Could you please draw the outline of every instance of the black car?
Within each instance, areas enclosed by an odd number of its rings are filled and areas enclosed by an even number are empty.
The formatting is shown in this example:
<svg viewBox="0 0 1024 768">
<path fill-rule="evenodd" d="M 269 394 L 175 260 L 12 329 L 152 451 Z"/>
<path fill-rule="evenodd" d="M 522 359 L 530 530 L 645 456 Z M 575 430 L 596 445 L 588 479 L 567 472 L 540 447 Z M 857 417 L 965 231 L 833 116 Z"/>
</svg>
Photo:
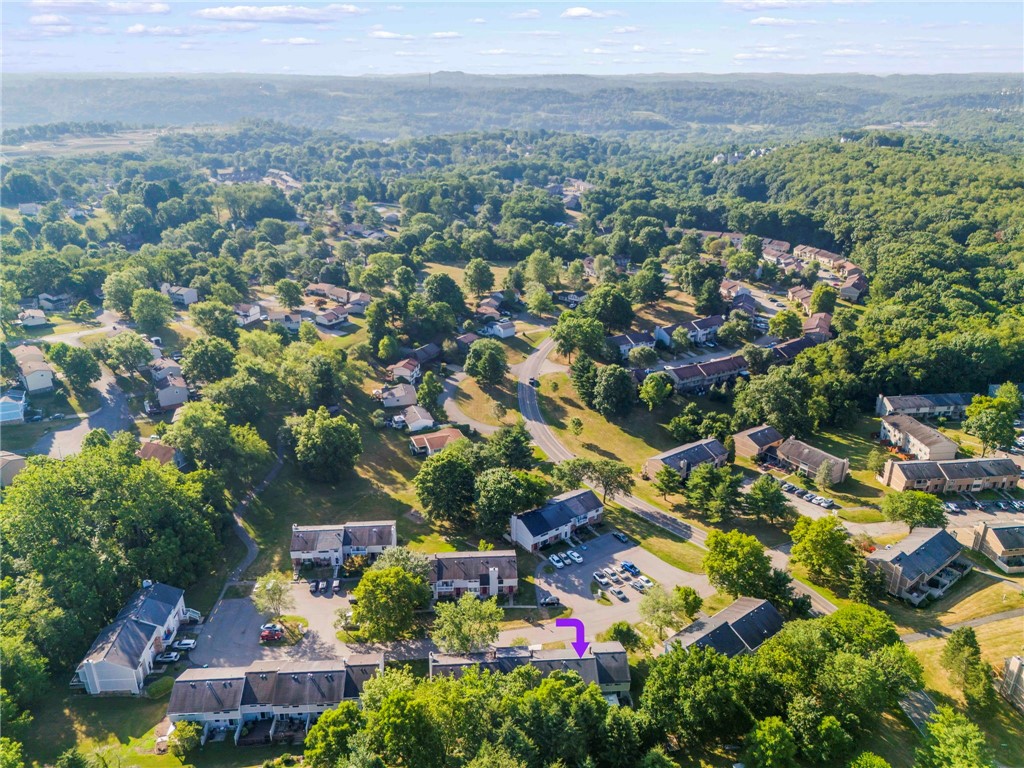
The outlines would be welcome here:
<svg viewBox="0 0 1024 768">
<path fill-rule="evenodd" d="M 619 531 L 617 531 L 612 534 L 614 538 L 623 543 L 629 543 L 630 539 L 623 533 Z"/>
<path fill-rule="evenodd" d="M 549 596 L 542 599 L 539 604 L 544 607 L 558 606 L 561 605 L 559 597 L 553 596 Z"/>
<path fill-rule="evenodd" d="M 534 387 L 539 387 L 540 383 L 538 379 L 534 378 L 530 378 L 529 380 L 529 384 Z"/>
</svg>

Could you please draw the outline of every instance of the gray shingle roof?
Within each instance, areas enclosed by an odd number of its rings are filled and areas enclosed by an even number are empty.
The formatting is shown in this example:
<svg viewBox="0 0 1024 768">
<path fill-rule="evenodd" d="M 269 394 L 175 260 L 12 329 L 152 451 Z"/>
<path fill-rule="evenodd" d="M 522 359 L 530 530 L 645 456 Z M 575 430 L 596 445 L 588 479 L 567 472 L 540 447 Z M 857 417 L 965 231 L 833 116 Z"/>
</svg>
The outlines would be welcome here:
<svg viewBox="0 0 1024 768">
<path fill-rule="evenodd" d="M 394 541 L 396 521 L 391 520 L 352 522 L 336 525 L 314 526 L 293 526 L 290 548 L 292 552 L 308 552 L 312 553 L 338 549 L 342 547 L 381 546 L 390 544 Z"/>
<path fill-rule="evenodd" d="M 678 645 L 685 648 L 694 647 L 709 647 L 730 658 L 745 651 L 754 651 L 766 640 L 778 632 L 783 627 L 783 618 L 769 601 L 742 596 L 712 617 L 698 619 L 668 640 L 665 646 Z"/>
<path fill-rule="evenodd" d="M 603 506 L 593 491 L 585 489 L 566 492 L 552 498 L 543 506 L 520 515 L 519 519 L 533 536 L 537 537 L 568 524 L 573 518 L 587 514 L 592 510 L 597 509 Z"/>
<path fill-rule="evenodd" d="M 779 441 L 783 440 L 783 436 L 775 428 L 768 425 L 762 425 L 753 427 L 735 434 L 733 438 L 745 437 L 750 440 L 761 449 Z"/>
<path fill-rule="evenodd" d="M 619 642 L 592 643 L 586 654 L 580 658 L 572 648 L 532 651 L 524 647 L 498 648 L 485 652 L 459 656 L 436 653 L 431 656 L 431 674 L 460 677 L 468 667 L 506 674 L 521 666 L 529 664 L 535 667 L 545 676 L 554 672 L 576 672 L 587 683 L 602 685 L 629 684 L 630 673 L 625 650 Z"/>
<path fill-rule="evenodd" d="M 827 460 L 831 460 L 837 465 L 842 463 L 841 459 L 794 438 L 790 437 L 780 445 L 777 452 L 779 457 L 794 463 L 806 465 L 815 471 Z"/>
<path fill-rule="evenodd" d="M 1000 544 L 1005 549 L 1019 549 L 1024 548 L 1024 521 L 1017 521 L 1015 522 L 989 524 L 988 529 L 991 534 Z"/>
<path fill-rule="evenodd" d="M 460 580 L 488 582 L 490 568 L 498 568 L 498 578 L 505 580 L 516 579 L 518 574 L 516 554 L 514 550 L 497 550 L 480 552 L 452 552 L 433 554 L 434 569 L 431 575 L 431 581 Z"/>
<path fill-rule="evenodd" d="M 891 549 L 880 549 L 868 554 L 868 559 L 885 562 L 902 567 L 904 577 L 912 581 L 922 575 L 931 575 L 961 551 L 964 547 L 943 528 L 917 528 L 901 541 L 893 545 Z"/>
<path fill-rule="evenodd" d="M 894 414 L 882 417 L 882 421 L 899 432 L 909 435 L 924 445 L 931 447 L 948 444 L 956 445 L 954 442 L 937 430 L 922 423 L 911 416 L 902 414 Z"/>
<path fill-rule="evenodd" d="M 134 592 L 112 623 L 103 629 L 96 638 L 84 660 L 88 662 L 107 661 L 136 669 L 140 662 L 143 652 L 159 626 L 163 627 L 172 615 L 184 594 L 183 590 L 159 583 Z"/>
<path fill-rule="evenodd" d="M 659 460 L 675 469 L 679 470 L 684 461 L 689 468 L 704 463 L 712 462 L 729 455 L 727 450 L 716 438 L 710 438 L 680 446 L 654 456 L 651 460 Z"/>
<path fill-rule="evenodd" d="M 944 393 L 940 394 L 925 394 L 894 396 L 889 396 L 885 398 L 893 411 L 910 410 L 915 410 L 940 406 L 949 406 L 962 407 L 970 404 L 974 395 L 970 393 Z"/>
</svg>

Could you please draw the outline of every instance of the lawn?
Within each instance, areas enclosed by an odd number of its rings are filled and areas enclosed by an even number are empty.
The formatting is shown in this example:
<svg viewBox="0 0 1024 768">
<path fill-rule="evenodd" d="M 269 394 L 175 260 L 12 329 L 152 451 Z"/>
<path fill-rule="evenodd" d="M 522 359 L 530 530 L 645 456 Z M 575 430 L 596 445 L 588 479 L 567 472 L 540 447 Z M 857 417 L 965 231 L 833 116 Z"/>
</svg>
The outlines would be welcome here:
<svg viewBox="0 0 1024 768">
<path fill-rule="evenodd" d="M 896 623 L 901 632 L 919 632 L 942 625 L 946 626 L 1024 607 L 1024 595 L 1013 585 L 977 572 L 973 572 L 952 587 L 944 597 L 926 607 L 917 609 L 903 602 L 893 599 L 885 601 L 882 607 L 887 611 Z"/>
<path fill-rule="evenodd" d="M 24 340 L 36 339 L 52 335 L 63 334 L 87 330 L 91 327 L 95 327 L 95 323 L 83 323 L 72 320 L 65 315 L 57 313 L 52 313 L 47 316 L 50 323 L 46 325 L 27 328 L 20 326 L 13 326 L 12 333 L 6 336 L 6 340 L 13 342 Z"/>
<path fill-rule="evenodd" d="M 983 447 L 980 441 L 974 436 L 969 434 L 962 429 L 962 424 L 958 422 L 950 422 L 946 426 L 938 427 L 939 431 L 948 437 L 960 446 L 959 455 L 966 457 L 981 456 Z"/>
<path fill-rule="evenodd" d="M 886 487 L 875 479 L 874 474 L 866 468 L 868 456 L 877 443 L 871 439 L 870 435 L 878 430 L 878 420 L 873 416 L 862 413 L 852 427 L 840 429 L 836 428 L 821 429 L 808 441 L 811 445 L 841 458 L 847 458 L 850 462 L 850 477 L 842 483 L 827 491 L 828 495 L 844 506 L 869 506 L 876 505 L 887 491 Z"/>
<path fill-rule="evenodd" d="M 989 746 L 1000 764 L 1018 766 L 1024 764 L 1024 717 L 1010 706 L 1001 696 L 997 695 L 995 709 L 990 713 L 969 713 L 969 717 L 984 730 Z M 926 690 L 938 704 L 948 704 L 961 709 L 964 705 L 962 692 L 953 685 L 940 661 L 945 639 L 929 639 L 910 646 L 924 668 Z M 984 660 L 992 666 L 997 675 L 1001 674 L 1005 658 L 1024 652 L 1024 638 L 1020 630 L 1021 624 L 1019 618 L 999 621 L 975 629 Z"/>
<path fill-rule="evenodd" d="M 702 562 L 704 551 L 695 545 L 676 536 L 633 513 L 629 512 L 619 505 L 613 503 L 607 505 L 604 518 L 606 522 L 618 528 L 640 544 L 640 546 L 676 568 L 693 573 L 703 573 Z"/>
<path fill-rule="evenodd" d="M 667 290 L 665 297 L 652 305 L 644 305 L 636 310 L 636 328 L 651 331 L 656 327 L 695 319 L 699 316 L 695 311 L 693 298 L 680 289 Z"/>
<path fill-rule="evenodd" d="M 38 422 L 36 423 L 4 425 L 0 433 L 0 445 L 1 449 L 19 453 L 24 453 L 30 450 L 35 443 L 44 435 L 51 431 L 55 425 L 53 422 Z"/>
<path fill-rule="evenodd" d="M 225 532 L 225 542 L 211 566 L 210 571 L 195 584 L 186 590 L 185 599 L 187 605 L 198 610 L 205 616 L 213 607 L 222 589 L 227 576 L 231 570 L 239 564 L 245 554 L 245 547 L 233 530 L 229 529 Z"/>
<path fill-rule="evenodd" d="M 517 385 L 514 379 L 507 376 L 499 386 L 482 385 L 472 377 L 468 377 L 459 383 L 454 396 L 456 405 L 468 418 L 493 426 L 498 426 L 515 423 L 520 417 L 518 407 Z M 500 419 L 495 410 L 496 403 L 500 403 L 506 411 Z"/>
<path fill-rule="evenodd" d="M 467 295 L 467 303 L 471 308 L 475 306 L 475 297 L 467 293 L 463 282 L 465 271 L 465 263 L 453 264 L 437 262 L 425 262 L 424 271 L 428 274 L 442 273 L 451 276 Z M 510 261 L 508 262 L 489 262 L 494 278 L 494 285 L 492 290 L 500 290 L 504 280 L 511 268 L 519 262 Z"/>
</svg>

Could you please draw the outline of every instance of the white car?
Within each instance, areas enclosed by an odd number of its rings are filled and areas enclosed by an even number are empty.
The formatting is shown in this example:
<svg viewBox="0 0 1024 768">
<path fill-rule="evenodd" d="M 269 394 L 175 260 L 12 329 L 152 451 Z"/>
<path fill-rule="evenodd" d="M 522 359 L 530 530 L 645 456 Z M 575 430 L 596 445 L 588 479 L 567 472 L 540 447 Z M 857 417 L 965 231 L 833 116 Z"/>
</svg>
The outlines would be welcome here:
<svg viewBox="0 0 1024 768">
<path fill-rule="evenodd" d="M 155 656 L 155 662 L 161 664 L 177 663 L 180 659 L 180 654 L 176 652 L 165 652 Z"/>
<path fill-rule="evenodd" d="M 551 563 L 555 568 L 560 570 L 564 568 L 561 558 L 556 554 L 551 554 L 548 558 Z"/>
<path fill-rule="evenodd" d="M 182 639 L 175 642 L 171 646 L 172 650 L 177 651 L 191 651 L 196 647 L 197 643 L 196 639 L 189 638 L 187 639 Z"/>
<path fill-rule="evenodd" d="M 607 577 L 603 573 L 599 571 L 594 571 L 593 576 L 594 580 L 602 587 L 606 588 L 611 585 Z"/>
<path fill-rule="evenodd" d="M 575 550 L 570 550 L 566 553 L 573 562 L 578 564 L 582 564 L 584 562 L 582 556 L 578 554 Z"/>
<path fill-rule="evenodd" d="M 646 587 L 649 588 L 654 586 L 652 580 L 645 575 L 641 575 L 636 579 Z"/>
</svg>

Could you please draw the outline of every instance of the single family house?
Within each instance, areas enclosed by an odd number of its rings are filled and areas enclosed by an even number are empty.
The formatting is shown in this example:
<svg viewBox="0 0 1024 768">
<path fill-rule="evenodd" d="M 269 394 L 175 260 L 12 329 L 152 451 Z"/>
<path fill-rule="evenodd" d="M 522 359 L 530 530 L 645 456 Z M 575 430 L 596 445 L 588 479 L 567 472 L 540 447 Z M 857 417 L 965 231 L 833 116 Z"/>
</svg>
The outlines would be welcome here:
<svg viewBox="0 0 1024 768">
<path fill-rule="evenodd" d="M 465 437 L 459 429 L 453 427 L 449 427 L 430 433 L 413 435 L 410 439 L 410 448 L 413 455 L 430 456 L 439 452 L 452 443 Z"/>
<path fill-rule="evenodd" d="M 0 487 L 6 487 L 10 485 L 14 478 L 21 470 L 25 468 L 26 460 L 24 456 L 5 450 L 0 450 Z"/>
<path fill-rule="evenodd" d="M 38 327 L 50 324 L 44 310 L 38 309 L 28 309 L 18 313 L 17 318 L 19 324 L 26 328 Z"/>
<path fill-rule="evenodd" d="M 11 389 L 0 395 L 0 424 L 23 423 L 25 419 L 25 412 L 27 404 L 27 395 L 25 391 L 20 389 Z"/>
<path fill-rule="evenodd" d="M 30 394 L 45 392 L 52 390 L 54 386 L 54 372 L 43 352 L 39 347 L 31 345 L 16 346 L 10 350 L 15 360 L 19 370 L 19 380 L 26 391 Z"/>
<path fill-rule="evenodd" d="M 401 380 L 414 385 L 421 375 L 421 368 L 419 363 L 415 359 L 407 358 L 387 367 L 388 378 L 393 381 L 397 381 Z"/>
<path fill-rule="evenodd" d="M 382 407 L 387 408 L 391 408 L 400 407 L 404 408 L 416 404 L 417 400 L 417 393 L 415 387 L 405 382 L 390 386 L 378 391 Z"/>
<path fill-rule="evenodd" d="M 170 410 L 185 404 L 189 401 L 188 387 L 184 379 L 178 374 L 169 374 L 165 378 L 154 381 L 156 396 L 156 401 L 160 410 Z"/>
<path fill-rule="evenodd" d="M 413 433 L 432 428 L 435 423 L 434 419 L 426 409 L 419 406 L 413 405 L 403 410 L 401 416 L 408 431 Z"/>
<path fill-rule="evenodd" d="M 237 324 L 243 328 L 258 322 L 263 318 L 264 312 L 263 307 L 257 303 L 241 303 L 233 305 L 233 311 Z"/>
</svg>

